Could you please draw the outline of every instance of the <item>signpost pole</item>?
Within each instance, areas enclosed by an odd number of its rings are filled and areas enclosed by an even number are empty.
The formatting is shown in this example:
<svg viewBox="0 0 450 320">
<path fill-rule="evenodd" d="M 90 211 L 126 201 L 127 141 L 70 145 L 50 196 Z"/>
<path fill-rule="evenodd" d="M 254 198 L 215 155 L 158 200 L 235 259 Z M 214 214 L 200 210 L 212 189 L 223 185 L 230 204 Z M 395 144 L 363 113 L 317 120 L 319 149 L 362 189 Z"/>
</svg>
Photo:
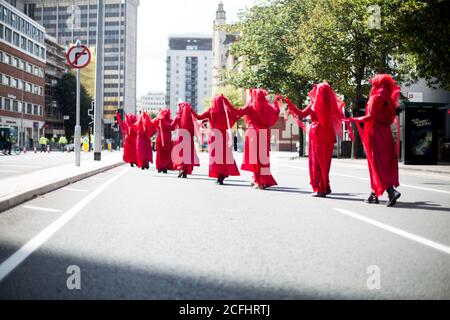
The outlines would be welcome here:
<svg viewBox="0 0 450 320">
<path fill-rule="evenodd" d="M 75 137 L 75 142 L 74 140 L 75 148 L 75 165 L 80 168 L 81 157 L 80 152 L 81 154 L 81 136 L 80 115 L 80 69 L 77 69 L 76 74 L 77 74 L 76 78 L 76 116 Z"/>
</svg>

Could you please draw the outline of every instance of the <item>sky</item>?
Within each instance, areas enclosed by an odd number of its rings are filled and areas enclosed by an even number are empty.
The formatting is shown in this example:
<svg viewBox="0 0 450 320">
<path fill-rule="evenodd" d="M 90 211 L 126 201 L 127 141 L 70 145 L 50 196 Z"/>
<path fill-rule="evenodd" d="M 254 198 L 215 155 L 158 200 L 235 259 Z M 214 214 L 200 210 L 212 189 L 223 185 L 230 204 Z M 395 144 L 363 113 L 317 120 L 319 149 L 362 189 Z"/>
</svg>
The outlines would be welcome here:
<svg viewBox="0 0 450 320">
<path fill-rule="evenodd" d="M 161 91 L 165 92 L 166 72 L 166 52 L 168 48 L 168 36 L 174 34 L 194 33 L 209 34 L 212 36 L 213 30 L 213 23 L 219 0 L 164 0 L 160 1 L 150 0 L 141 0 L 138 10 L 137 80 L 137 98 L 151 91 Z M 227 14 L 227 23 L 237 21 L 237 15 L 239 11 L 254 4 L 256 0 L 223 0 L 225 10 Z"/>
</svg>

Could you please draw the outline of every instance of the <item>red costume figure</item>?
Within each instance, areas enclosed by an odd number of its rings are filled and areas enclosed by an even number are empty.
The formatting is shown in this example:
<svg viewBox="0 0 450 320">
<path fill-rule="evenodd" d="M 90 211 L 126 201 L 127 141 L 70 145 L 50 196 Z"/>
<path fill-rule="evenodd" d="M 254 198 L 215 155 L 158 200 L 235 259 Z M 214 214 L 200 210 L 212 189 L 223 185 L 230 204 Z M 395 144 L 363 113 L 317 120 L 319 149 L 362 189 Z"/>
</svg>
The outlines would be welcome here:
<svg viewBox="0 0 450 320">
<path fill-rule="evenodd" d="M 172 122 L 171 127 L 179 130 L 172 154 L 172 160 L 174 164 L 174 169 L 179 171 L 178 177 L 187 178 L 187 174 L 192 174 L 194 167 L 200 165 L 199 159 L 196 153 L 194 142 L 195 127 L 192 107 L 187 103 L 179 103 L 177 114 Z"/>
<path fill-rule="evenodd" d="M 253 180 L 252 184 L 255 189 L 264 189 L 273 186 L 277 184 L 270 171 L 270 138 L 271 140 L 270 128 L 275 124 L 279 117 L 280 111 L 277 100 L 273 106 L 266 100 L 267 92 L 262 89 L 251 89 L 251 100 L 247 106 L 238 110 L 241 116 L 246 115 L 247 132 L 245 142 L 243 163 L 240 169 L 253 172 Z"/>
<path fill-rule="evenodd" d="M 311 104 L 303 110 L 298 109 L 287 97 L 285 100 L 288 105 L 289 111 L 297 121 L 300 127 L 303 127 L 302 118 L 310 117 L 312 121 L 309 132 L 309 143 L 308 150 L 310 181 L 311 186 L 318 197 L 324 197 L 331 193 L 329 175 L 334 147 L 336 140 L 336 136 L 342 137 L 342 122 L 344 119 L 343 108 L 345 104 L 337 96 L 329 84 L 322 83 L 314 86 L 313 90 L 309 94 Z"/>
<path fill-rule="evenodd" d="M 159 113 L 156 118 L 152 121 L 158 133 L 156 140 L 156 167 L 159 173 L 167 173 L 168 170 L 173 170 L 173 164 L 171 156 L 173 147 L 172 136 L 171 132 L 172 130 L 171 124 L 172 122 L 170 111 L 169 109 L 162 109 Z"/>
<path fill-rule="evenodd" d="M 149 163 L 153 163 L 153 155 L 151 143 L 151 137 L 156 133 L 156 129 L 151 120 L 150 116 L 145 112 L 140 115 L 138 120 L 135 126 L 137 133 L 136 148 L 137 160 L 137 164 L 139 168 L 143 169 L 149 169 Z"/>
<path fill-rule="evenodd" d="M 210 158 L 209 161 L 209 177 L 217 178 L 217 184 L 223 185 L 224 179 L 230 176 L 239 176 L 240 174 L 234 159 L 233 157 L 232 142 L 232 138 L 230 130 L 239 119 L 240 117 L 238 110 L 234 108 L 232 104 L 222 95 L 214 98 L 212 107 L 200 115 L 193 114 L 198 120 L 208 120 L 211 128 L 208 135 L 208 145 Z"/>
<path fill-rule="evenodd" d="M 401 195 L 401 194 L 393 188 L 399 186 L 398 158 L 399 153 L 398 146 L 399 139 L 395 143 L 390 124 L 394 123 L 398 126 L 398 121 L 396 115 L 396 110 L 399 103 L 400 87 L 396 85 L 394 79 L 390 76 L 386 74 L 376 75 L 371 81 L 372 88 L 366 108 L 366 115 L 358 118 L 352 118 L 351 120 L 356 122 L 366 152 L 370 175 L 372 192 L 366 202 L 371 203 L 379 203 L 378 198 L 387 190 L 389 198 L 387 206 L 394 206 Z M 364 131 L 361 130 L 359 122 L 364 122 Z"/>
<path fill-rule="evenodd" d="M 137 119 L 136 115 L 130 113 L 126 115 L 125 121 L 122 120 L 120 114 L 116 112 L 116 117 L 121 130 L 125 141 L 123 144 L 124 151 L 123 158 L 124 162 L 129 163 L 133 167 L 137 163 L 136 148 L 136 144 L 137 134 L 135 126 Z"/>
</svg>

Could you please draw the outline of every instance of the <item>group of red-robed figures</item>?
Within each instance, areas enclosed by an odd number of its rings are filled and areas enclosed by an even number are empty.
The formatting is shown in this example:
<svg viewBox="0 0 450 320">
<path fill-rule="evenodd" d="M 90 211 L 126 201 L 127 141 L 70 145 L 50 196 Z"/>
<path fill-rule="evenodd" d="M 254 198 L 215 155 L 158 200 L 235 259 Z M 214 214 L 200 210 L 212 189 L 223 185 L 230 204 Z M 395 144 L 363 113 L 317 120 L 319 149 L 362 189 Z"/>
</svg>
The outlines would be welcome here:
<svg viewBox="0 0 450 320">
<path fill-rule="evenodd" d="M 371 79 L 372 89 L 366 109 L 366 115 L 358 118 L 346 118 L 344 114 L 344 102 L 340 100 L 329 84 L 323 83 L 315 85 L 309 95 L 310 103 L 308 107 L 302 110 L 295 106 L 288 98 L 277 95 L 273 105 L 269 103 L 266 90 L 260 89 L 250 89 L 251 100 L 246 107 L 237 110 L 223 94 L 215 97 L 211 107 L 201 114 L 197 114 L 189 104 L 180 102 L 175 118 L 171 120 L 171 115 L 168 109 L 161 110 L 157 117 L 152 120 L 145 112 L 138 117 L 131 114 L 127 115 L 124 122 L 117 113 L 118 122 L 125 138 L 124 149 L 124 161 L 146 170 L 153 159 L 150 139 L 157 131 L 156 148 L 156 169 L 166 174 L 168 170 L 178 170 L 180 178 L 186 178 L 199 163 L 193 140 L 195 133 L 201 139 L 200 127 L 197 120 L 208 121 L 210 125 L 208 132 L 209 166 L 209 176 L 217 179 L 217 184 L 222 184 L 227 177 L 241 175 L 233 157 L 231 129 L 240 118 L 245 116 L 247 129 L 243 160 L 241 169 L 253 173 L 252 186 L 257 189 L 264 189 L 278 184 L 270 172 L 270 131 L 277 121 L 280 113 L 280 103 L 287 103 L 287 110 L 302 128 L 306 129 L 302 119 L 309 117 L 311 121 L 309 132 L 309 168 L 311 185 L 317 197 L 325 197 L 331 193 L 329 174 L 336 137 L 342 137 L 342 122 L 346 124 L 353 140 L 353 133 L 348 123 L 354 122 L 359 132 L 367 155 L 372 191 L 366 203 L 379 203 L 378 199 L 386 190 L 389 198 L 388 206 L 393 206 L 401 195 L 394 187 L 399 187 L 398 162 L 399 142 L 394 140 L 391 124 L 395 123 L 398 127 L 396 112 L 398 105 L 400 89 L 390 75 L 382 74 Z M 177 137 L 173 142 L 171 133 L 177 129 Z M 364 122 L 364 131 L 359 125 Z"/>
</svg>

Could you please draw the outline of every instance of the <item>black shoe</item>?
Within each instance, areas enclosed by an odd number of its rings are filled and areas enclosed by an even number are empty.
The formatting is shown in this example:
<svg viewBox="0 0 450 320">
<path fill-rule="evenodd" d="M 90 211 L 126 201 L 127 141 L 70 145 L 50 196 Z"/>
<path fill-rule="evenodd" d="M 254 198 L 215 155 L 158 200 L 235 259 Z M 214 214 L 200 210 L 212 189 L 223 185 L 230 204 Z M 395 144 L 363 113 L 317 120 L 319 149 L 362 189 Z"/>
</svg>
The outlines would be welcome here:
<svg viewBox="0 0 450 320">
<path fill-rule="evenodd" d="M 391 207 L 395 206 L 395 205 L 397 201 L 401 196 L 401 193 L 394 189 L 395 188 L 390 188 L 387 190 L 388 194 L 389 200 L 387 204 L 387 207 Z"/>
<path fill-rule="evenodd" d="M 134 163 L 129 164 L 132 166 L 130 167 L 134 167 L 135 166 Z"/>
<path fill-rule="evenodd" d="M 158 173 L 162 173 L 162 170 L 158 170 Z"/>
<path fill-rule="evenodd" d="M 183 176 L 183 171 L 180 170 L 178 176 L 178 178 L 182 178 Z"/>
<path fill-rule="evenodd" d="M 328 187 L 326 191 L 326 195 L 328 195 L 332 193 L 332 191 L 330 187 Z"/>
<path fill-rule="evenodd" d="M 327 194 L 326 193 L 318 192 L 314 195 L 314 197 L 325 198 Z"/>
<path fill-rule="evenodd" d="M 162 173 L 167 174 L 169 172 L 167 170 L 163 170 Z"/>
<path fill-rule="evenodd" d="M 379 201 L 376 195 L 372 192 L 369 197 L 369 198 L 365 200 L 366 203 L 373 204 L 379 204 Z"/>
<path fill-rule="evenodd" d="M 183 170 L 182 177 L 184 179 L 188 178 L 187 177 L 187 173 L 184 171 Z"/>
</svg>

